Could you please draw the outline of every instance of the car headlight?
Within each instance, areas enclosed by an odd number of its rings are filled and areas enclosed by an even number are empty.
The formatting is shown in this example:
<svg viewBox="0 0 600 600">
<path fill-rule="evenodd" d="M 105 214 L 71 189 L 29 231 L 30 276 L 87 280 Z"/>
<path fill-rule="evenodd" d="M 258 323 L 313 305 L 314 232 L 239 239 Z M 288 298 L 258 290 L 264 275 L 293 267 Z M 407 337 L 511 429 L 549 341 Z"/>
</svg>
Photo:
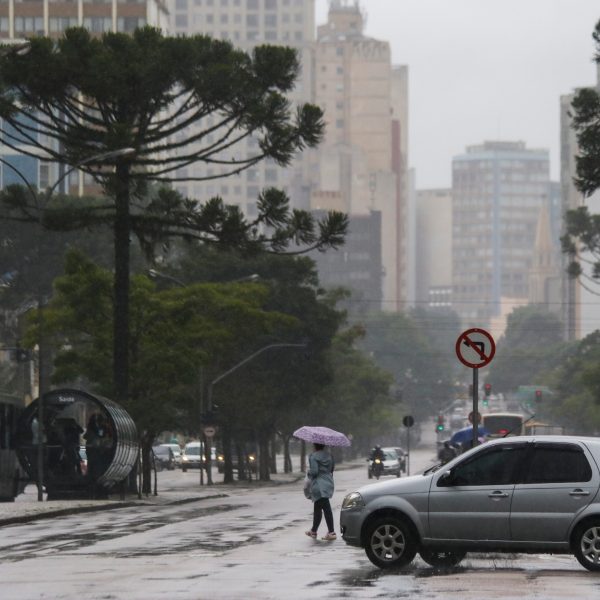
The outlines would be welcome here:
<svg viewBox="0 0 600 600">
<path fill-rule="evenodd" d="M 183 456 L 182 459 L 183 461 L 187 461 L 189 460 L 187 456 Z"/>
<path fill-rule="evenodd" d="M 217 458 L 218 461 L 223 462 L 224 460 L 224 456 L 222 455 L 218 455 Z"/>
<path fill-rule="evenodd" d="M 249 461 L 252 462 L 255 460 L 255 456 L 251 455 L 249 455 L 248 458 Z"/>
<path fill-rule="evenodd" d="M 364 506 L 364 502 L 360 493 L 356 492 L 352 492 L 345 497 L 342 504 L 342 509 L 344 510 L 360 508 Z"/>
</svg>

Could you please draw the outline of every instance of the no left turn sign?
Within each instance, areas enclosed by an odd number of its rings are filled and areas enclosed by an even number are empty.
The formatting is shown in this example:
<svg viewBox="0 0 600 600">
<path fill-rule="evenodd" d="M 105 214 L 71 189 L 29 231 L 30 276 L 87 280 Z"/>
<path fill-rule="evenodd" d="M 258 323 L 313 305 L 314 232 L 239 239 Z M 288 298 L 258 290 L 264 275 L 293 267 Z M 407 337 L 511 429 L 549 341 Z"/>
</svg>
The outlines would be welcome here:
<svg viewBox="0 0 600 600">
<path fill-rule="evenodd" d="M 459 360 L 468 367 L 476 369 L 483 367 L 490 363 L 495 353 L 495 343 L 490 333 L 485 330 L 478 328 L 473 328 L 465 331 L 459 336 L 456 342 L 456 353 Z"/>
</svg>

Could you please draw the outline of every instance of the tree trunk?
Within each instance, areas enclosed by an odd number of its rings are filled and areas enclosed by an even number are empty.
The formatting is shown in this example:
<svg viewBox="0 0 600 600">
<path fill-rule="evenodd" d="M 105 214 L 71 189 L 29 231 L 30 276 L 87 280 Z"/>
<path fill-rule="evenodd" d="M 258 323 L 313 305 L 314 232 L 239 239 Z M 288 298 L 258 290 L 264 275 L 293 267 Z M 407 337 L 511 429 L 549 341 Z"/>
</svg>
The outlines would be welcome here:
<svg viewBox="0 0 600 600">
<path fill-rule="evenodd" d="M 258 440 L 259 446 L 259 477 L 260 481 L 270 481 L 269 464 L 269 435 L 266 433 L 260 431 Z"/>
<path fill-rule="evenodd" d="M 282 436 L 283 443 L 284 459 L 284 473 L 289 473 L 293 472 L 290 450 L 290 436 Z"/>
<path fill-rule="evenodd" d="M 149 495 L 152 491 L 152 470 L 153 466 L 152 445 L 156 435 L 152 432 L 145 432 L 141 438 L 142 466 L 142 494 Z"/>
<path fill-rule="evenodd" d="M 224 462 L 224 476 L 223 483 L 231 483 L 234 481 L 233 472 L 233 465 L 231 447 L 231 438 L 230 431 L 229 427 L 224 426 L 222 429 L 222 438 Z"/>
<path fill-rule="evenodd" d="M 276 475 L 277 471 L 276 456 L 277 456 L 276 447 L 277 445 L 276 434 L 272 434 L 270 438 L 270 442 L 269 447 L 270 445 L 269 460 L 270 472 Z"/>
<path fill-rule="evenodd" d="M 114 246 L 115 252 L 114 277 L 113 368 L 114 400 L 123 406 L 127 405 L 129 398 L 129 281 L 130 245 L 129 166 L 122 161 L 118 161 L 116 166 L 115 193 L 116 212 L 114 226 Z M 144 459 L 149 458 L 143 454 Z M 144 465 L 148 464 L 146 459 Z"/>
<path fill-rule="evenodd" d="M 306 471 L 307 464 L 306 463 L 306 443 L 303 439 L 301 442 L 300 469 L 304 474 Z"/>
</svg>

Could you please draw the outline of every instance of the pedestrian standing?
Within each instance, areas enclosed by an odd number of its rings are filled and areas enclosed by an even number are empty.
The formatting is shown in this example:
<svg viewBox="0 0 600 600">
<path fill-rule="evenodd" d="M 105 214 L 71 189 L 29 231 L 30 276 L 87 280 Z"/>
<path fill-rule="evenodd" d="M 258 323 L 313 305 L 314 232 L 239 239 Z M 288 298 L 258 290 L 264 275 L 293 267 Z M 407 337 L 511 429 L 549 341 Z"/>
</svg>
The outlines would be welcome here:
<svg viewBox="0 0 600 600">
<path fill-rule="evenodd" d="M 333 516 L 330 501 L 334 491 L 334 482 L 333 478 L 334 464 L 334 459 L 330 453 L 323 444 L 314 443 L 314 451 L 309 457 L 309 467 L 307 475 L 311 482 L 310 487 L 310 495 L 314 504 L 313 519 L 313 524 L 311 529 L 305 532 L 308 537 L 317 538 L 317 532 L 323 516 L 324 516 L 328 530 L 327 534 L 321 538 L 327 541 L 332 541 L 337 538 L 334 528 Z"/>
</svg>

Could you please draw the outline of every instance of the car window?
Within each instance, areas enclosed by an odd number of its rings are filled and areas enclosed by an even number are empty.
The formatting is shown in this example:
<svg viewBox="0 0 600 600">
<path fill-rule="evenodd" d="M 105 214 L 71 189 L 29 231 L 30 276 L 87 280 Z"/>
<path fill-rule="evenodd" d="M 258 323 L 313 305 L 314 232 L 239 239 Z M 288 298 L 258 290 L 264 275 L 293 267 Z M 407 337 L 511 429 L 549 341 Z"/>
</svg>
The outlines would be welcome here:
<svg viewBox="0 0 600 600">
<path fill-rule="evenodd" d="M 524 483 L 551 483 L 582 482 L 589 481 L 592 476 L 592 470 L 581 448 L 574 444 L 536 444 L 525 477 Z"/>
<path fill-rule="evenodd" d="M 393 460 L 397 460 L 397 454 L 394 452 L 384 452 L 384 460 L 390 461 Z"/>
<path fill-rule="evenodd" d="M 451 485 L 456 486 L 499 485 L 506 485 L 516 482 L 518 467 L 524 456 L 525 447 L 522 443 L 518 445 L 503 445 L 484 450 L 456 465 L 452 470 Z"/>
</svg>

